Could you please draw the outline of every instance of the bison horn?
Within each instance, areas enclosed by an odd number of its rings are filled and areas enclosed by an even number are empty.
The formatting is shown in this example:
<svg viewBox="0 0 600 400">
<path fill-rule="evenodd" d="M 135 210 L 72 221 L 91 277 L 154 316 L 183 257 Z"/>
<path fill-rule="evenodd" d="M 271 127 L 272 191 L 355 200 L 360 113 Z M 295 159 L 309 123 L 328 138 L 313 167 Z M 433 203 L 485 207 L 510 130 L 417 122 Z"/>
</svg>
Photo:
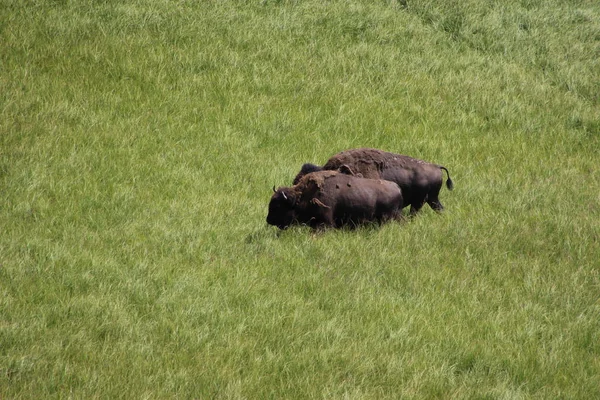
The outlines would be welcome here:
<svg viewBox="0 0 600 400">
<path fill-rule="evenodd" d="M 276 192 L 275 186 L 273 186 L 272 190 L 273 188 L 273 192 Z"/>
<path fill-rule="evenodd" d="M 285 193 L 283 191 L 281 192 L 282 194 L 284 199 L 287 201 L 288 199 Z"/>
<path fill-rule="evenodd" d="M 344 174 L 350 175 L 354 176 L 355 174 L 352 170 L 347 164 L 342 164 L 344 165 L 340 166 L 339 171 L 343 173 Z"/>
</svg>

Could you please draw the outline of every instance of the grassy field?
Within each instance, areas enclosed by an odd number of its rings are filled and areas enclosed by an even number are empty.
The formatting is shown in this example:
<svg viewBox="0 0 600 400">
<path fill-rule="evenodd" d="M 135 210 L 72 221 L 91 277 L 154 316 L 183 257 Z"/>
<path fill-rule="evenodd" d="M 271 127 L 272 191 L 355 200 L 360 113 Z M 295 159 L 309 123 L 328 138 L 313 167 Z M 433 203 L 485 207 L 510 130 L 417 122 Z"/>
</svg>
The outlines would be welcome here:
<svg viewBox="0 0 600 400">
<path fill-rule="evenodd" d="M 387 398 L 600 399 L 600 4 L 597 0 L 337 1 L 38 1 L 0 0 L 0 398 L 274 398 Z M 427 207 L 411 221 L 361 229 L 317 232 L 301 226 L 280 232 L 264 222 L 272 186 L 288 186 L 303 162 L 323 163 L 337 151 L 358 147 L 375 147 L 446 165 L 454 181 L 455 191 L 442 190 L 443 215 Z"/>
</svg>

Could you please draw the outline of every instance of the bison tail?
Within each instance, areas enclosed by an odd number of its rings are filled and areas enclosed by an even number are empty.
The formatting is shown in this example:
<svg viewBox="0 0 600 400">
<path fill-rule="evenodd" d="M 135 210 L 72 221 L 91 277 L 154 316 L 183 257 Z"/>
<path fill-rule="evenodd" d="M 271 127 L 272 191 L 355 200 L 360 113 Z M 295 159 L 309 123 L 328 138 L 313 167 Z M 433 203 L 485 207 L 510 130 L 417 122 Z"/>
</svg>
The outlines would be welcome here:
<svg viewBox="0 0 600 400">
<path fill-rule="evenodd" d="M 440 169 L 446 171 L 447 177 L 446 185 L 448 189 L 449 190 L 453 190 L 454 186 L 453 182 L 450 177 L 448 169 L 442 166 L 440 166 Z"/>
</svg>

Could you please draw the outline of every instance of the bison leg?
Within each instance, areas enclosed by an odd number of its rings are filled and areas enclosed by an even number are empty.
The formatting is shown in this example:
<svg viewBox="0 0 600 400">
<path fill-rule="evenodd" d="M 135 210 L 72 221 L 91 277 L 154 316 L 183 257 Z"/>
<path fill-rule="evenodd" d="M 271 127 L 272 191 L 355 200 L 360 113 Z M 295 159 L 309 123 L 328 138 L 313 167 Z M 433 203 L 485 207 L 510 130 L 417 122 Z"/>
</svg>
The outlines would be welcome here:
<svg viewBox="0 0 600 400">
<path fill-rule="evenodd" d="M 411 203 L 411 207 L 409 215 L 412 216 L 418 213 L 422 207 L 425 203 L 427 198 L 427 196 L 416 196 L 416 200 L 415 198 Z"/>
<path fill-rule="evenodd" d="M 332 207 L 325 204 L 317 198 L 312 198 L 311 203 L 315 206 L 315 217 L 312 218 L 312 222 L 311 226 L 314 228 L 335 227 L 334 213 Z"/>
<path fill-rule="evenodd" d="M 426 200 L 432 209 L 438 212 L 442 212 L 444 208 L 438 198 L 441 186 L 436 189 L 431 191 L 428 195 Z"/>
<path fill-rule="evenodd" d="M 428 203 L 432 209 L 438 212 L 442 212 L 444 209 L 444 207 L 438 199 L 434 200 L 436 201 L 428 201 Z"/>
<path fill-rule="evenodd" d="M 411 216 L 415 215 L 419 212 L 422 207 L 422 204 L 418 205 L 412 204 L 411 206 L 409 215 Z"/>
<path fill-rule="evenodd" d="M 397 212 L 396 210 L 392 216 L 392 219 L 398 221 L 403 221 L 405 220 L 405 216 L 402 211 L 402 209 L 398 209 Z"/>
</svg>

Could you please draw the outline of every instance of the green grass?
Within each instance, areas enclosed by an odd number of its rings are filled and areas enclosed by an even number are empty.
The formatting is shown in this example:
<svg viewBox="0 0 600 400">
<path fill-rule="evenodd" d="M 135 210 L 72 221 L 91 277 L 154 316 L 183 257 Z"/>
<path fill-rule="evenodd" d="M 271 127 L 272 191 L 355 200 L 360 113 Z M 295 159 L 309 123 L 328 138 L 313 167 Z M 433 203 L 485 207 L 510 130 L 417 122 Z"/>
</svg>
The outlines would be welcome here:
<svg viewBox="0 0 600 400">
<path fill-rule="evenodd" d="M 112 1 L 0 1 L 0 398 L 586 398 L 600 398 L 600 42 L 600 4 L 596 1 L 282 1 Z M 410 221 L 360 229 L 316 232 L 300 226 L 281 233 L 264 222 L 272 186 L 289 185 L 303 162 L 324 163 L 331 154 L 353 147 L 376 147 L 446 165 L 455 183 L 455 190 L 440 193 L 447 212 L 439 216 L 428 208 Z"/>
</svg>

